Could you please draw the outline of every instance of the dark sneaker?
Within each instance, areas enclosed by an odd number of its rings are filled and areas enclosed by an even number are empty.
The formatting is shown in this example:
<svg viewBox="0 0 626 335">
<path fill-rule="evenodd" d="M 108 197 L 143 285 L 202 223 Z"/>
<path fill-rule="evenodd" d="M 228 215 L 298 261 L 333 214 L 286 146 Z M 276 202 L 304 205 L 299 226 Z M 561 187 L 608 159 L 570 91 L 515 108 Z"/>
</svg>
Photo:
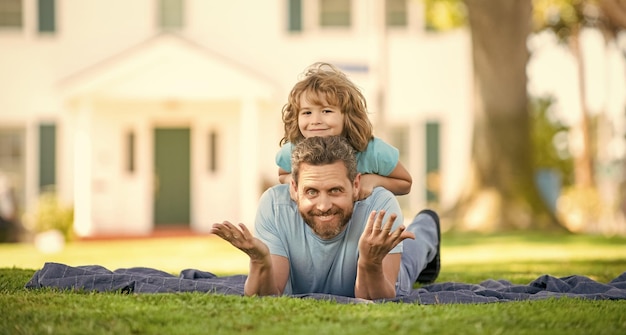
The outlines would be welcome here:
<svg viewBox="0 0 626 335">
<path fill-rule="evenodd" d="M 438 276 L 440 271 L 440 251 L 441 237 L 439 217 L 433 210 L 426 209 L 421 211 L 416 215 L 426 214 L 432 217 L 435 222 L 437 230 L 437 250 L 435 258 L 430 262 L 426 266 L 419 275 L 416 281 L 421 284 L 425 284 L 434 282 Z"/>
</svg>

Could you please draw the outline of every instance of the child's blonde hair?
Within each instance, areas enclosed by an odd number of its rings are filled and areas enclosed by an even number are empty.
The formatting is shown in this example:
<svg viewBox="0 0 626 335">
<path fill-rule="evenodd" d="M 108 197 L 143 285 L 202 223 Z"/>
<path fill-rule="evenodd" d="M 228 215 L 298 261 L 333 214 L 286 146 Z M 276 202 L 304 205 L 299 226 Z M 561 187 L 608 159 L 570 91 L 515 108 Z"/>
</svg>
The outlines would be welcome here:
<svg viewBox="0 0 626 335">
<path fill-rule="evenodd" d="M 304 78 L 295 84 L 288 97 L 288 101 L 282 108 L 282 118 L 284 125 L 284 135 L 280 142 L 281 146 L 287 142 L 296 144 L 304 138 L 298 127 L 298 117 L 301 97 L 304 92 L 315 93 L 312 103 L 321 105 L 320 99 L 325 98 L 327 103 L 339 107 L 344 115 L 344 125 L 342 134 L 355 149 L 360 152 L 365 150 L 369 142 L 373 137 L 373 128 L 367 114 L 366 100 L 361 92 L 354 83 L 350 81 L 344 73 L 331 64 L 319 62 L 308 67 L 304 74 Z"/>
</svg>

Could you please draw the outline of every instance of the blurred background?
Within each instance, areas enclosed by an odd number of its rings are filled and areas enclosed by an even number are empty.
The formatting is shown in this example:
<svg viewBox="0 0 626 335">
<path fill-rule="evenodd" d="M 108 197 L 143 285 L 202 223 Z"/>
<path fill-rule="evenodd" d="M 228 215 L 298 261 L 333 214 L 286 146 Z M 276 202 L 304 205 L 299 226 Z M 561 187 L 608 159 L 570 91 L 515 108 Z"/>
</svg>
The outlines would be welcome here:
<svg viewBox="0 0 626 335">
<path fill-rule="evenodd" d="M 366 97 L 375 134 L 400 149 L 400 159 L 413 176 L 412 192 L 399 198 L 406 220 L 427 206 L 441 212 L 445 230 L 492 232 L 511 230 L 563 230 L 579 233 L 626 234 L 625 210 L 626 58 L 626 0 L 457 1 L 453 0 L 132 0 L 0 0 L 0 211 L 3 241 L 29 240 L 38 233 L 58 230 L 66 239 L 114 236 L 148 236 L 158 233 L 207 233 L 212 223 L 226 220 L 253 224 L 257 201 L 264 190 L 278 182 L 275 157 L 282 134 L 281 107 L 306 66 L 321 60 L 338 66 L 361 88 Z"/>
</svg>

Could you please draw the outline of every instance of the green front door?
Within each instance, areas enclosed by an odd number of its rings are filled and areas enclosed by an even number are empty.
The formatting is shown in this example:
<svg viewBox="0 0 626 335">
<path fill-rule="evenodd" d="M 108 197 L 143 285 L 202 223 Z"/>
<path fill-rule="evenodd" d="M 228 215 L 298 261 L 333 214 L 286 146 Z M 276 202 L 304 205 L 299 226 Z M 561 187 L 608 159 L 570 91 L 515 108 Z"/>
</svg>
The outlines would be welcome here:
<svg viewBox="0 0 626 335">
<path fill-rule="evenodd" d="M 189 225 L 190 221 L 190 130 L 186 128 L 155 128 L 155 149 L 154 154 L 155 174 L 154 211 L 154 221 L 156 225 L 168 226 L 177 225 Z"/>
</svg>

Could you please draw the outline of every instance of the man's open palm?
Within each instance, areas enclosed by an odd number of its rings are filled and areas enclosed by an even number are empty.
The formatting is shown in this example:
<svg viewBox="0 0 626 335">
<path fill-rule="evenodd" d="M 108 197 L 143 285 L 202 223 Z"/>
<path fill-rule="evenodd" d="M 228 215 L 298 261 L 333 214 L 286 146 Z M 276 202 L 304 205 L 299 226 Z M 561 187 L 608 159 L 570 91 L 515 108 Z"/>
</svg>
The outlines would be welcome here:
<svg viewBox="0 0 626 335">
<path fill-rule="evenodd" d="M 397 216 L 392 213 L 385 224 L 382 223 L 386 211 L 382 210 L 378 212 L 372 211 L 368 218 L 368 222 L 359 240 L 359 257 L 371 264 L 381 264 L 386 255 L 403 240 L 409 238 L 414 239 L 415 237 L 413 233 L 406 231 L 404 226 L 400 226 L 396 230 L 392 232 L 393 224 Z"/>
</svg>

